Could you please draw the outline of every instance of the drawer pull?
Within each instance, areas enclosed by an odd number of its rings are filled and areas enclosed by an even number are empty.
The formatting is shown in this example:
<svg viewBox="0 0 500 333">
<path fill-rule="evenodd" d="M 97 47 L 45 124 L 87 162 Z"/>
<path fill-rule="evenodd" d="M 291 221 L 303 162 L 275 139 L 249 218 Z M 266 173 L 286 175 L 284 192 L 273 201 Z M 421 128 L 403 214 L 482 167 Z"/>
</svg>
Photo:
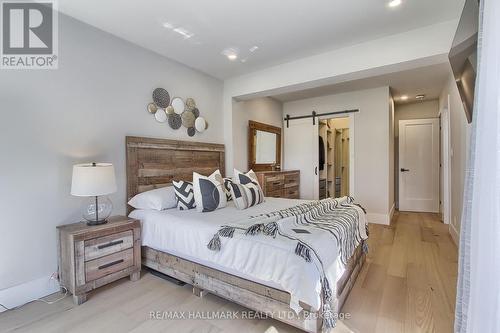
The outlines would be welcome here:
<svg viewBox="0 0 500 333">
<path fill-rule="evenodd" d="M 280 181 L 277 181 L 273 182 L 273 185 L 279 185 L 282 183 Z"/>
<path fill-rule="evenodd" d="M 115 265 L 124 262 L 124 259 L 119 259 L 121 260 L 118 260 L 102 265 L 98 267 L 99 270 L 102 269 L 110 267 Z"/>
<path fill-rule="evenodd" d="M 124 242 L 123 239 L 121 240 L 119 240 L 107 243 L 107 244 L 100 245 L 99 244 L 98 249 L 102 249 L 116 245 L 121 244 Z"/>
</svg>

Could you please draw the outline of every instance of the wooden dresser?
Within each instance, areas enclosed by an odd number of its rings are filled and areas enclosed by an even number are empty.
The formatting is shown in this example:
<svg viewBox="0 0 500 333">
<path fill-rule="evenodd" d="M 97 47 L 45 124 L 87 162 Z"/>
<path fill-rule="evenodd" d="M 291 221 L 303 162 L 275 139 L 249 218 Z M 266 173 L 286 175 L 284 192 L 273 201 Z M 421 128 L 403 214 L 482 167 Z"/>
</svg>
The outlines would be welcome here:
<svg viewBox="0 0 500 333">
<path fill-rule="evenodd" d="M 58 226 L 58 233 L 59 275 L 60 285 L 73 294 L 73 299 L 76 304 L 80 304 L 86 301 L 88 292 L 92 290 L 129 275 L 132 281 L 140 279 L 141 261 L 141 226 L 140 221 L 122 216 L 116 216 L 108 219 L 108 223 L 89 227 L 85 222 Z"/>
<path fill-rule="evenodd" d="M 289 171 L 268 171 L 256 172 L 259 182 L 266 197 L 274 197 L 294 199 L 300 199 L 300 193 L 299 191 L 300 187 L 300 170 L 291 170 Z"/>
</svg>

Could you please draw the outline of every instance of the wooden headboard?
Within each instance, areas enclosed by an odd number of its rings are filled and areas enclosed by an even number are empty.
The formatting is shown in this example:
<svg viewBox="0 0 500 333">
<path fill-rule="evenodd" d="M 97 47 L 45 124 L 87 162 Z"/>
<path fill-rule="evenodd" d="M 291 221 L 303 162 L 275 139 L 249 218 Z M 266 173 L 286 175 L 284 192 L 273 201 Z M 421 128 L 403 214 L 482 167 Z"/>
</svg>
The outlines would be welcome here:
<svg viewBox="0 0 500 333">
<path fill-rule="evenodd" d="M 153 189 L 171 185 L 173 180 L 183 180 L 192 181 L 192 173 L 196 172 L 207 176 L 219 168 L 222 175 L 225 176 L 225 152 L 223 144 L 206 143 L 126 136 L 126 164 L 127 186 L 127 202 L 134 196 L 139 193 Z"/>
</svg>

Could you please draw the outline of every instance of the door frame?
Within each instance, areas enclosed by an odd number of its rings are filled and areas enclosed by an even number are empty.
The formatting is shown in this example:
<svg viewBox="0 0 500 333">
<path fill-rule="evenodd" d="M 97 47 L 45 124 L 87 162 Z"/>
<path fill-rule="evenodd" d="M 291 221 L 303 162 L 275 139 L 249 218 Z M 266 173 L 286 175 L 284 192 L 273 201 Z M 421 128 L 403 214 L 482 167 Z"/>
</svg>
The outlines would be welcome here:
<svg viewBox="0 0 500 333">
<path fill-rule="evenodd" d="M 354 187 L 355 181 L 355 174 L 354 170 L 355 162 L 355 119 L 357 113 L 349 113 L 339 114 L 327 116 L 321 116 L 317 118 L 320 120 L 339 118 L 349 118 L 349 196 L 356 197 L 355 186 Z"/>
<path fill-rule="evenodd" d="M 440 178 L 440 172 L 439 168 L 440 160 L 440 149 L 441 151 L 440 142 L 440 134 L 439 130 L 440 122 L 439 118 L 420 118 L 418 119 L 411 119 L 399 120 L 398 125 L 399 130 L 398 147 L 399 158 L 398 165 L 399 170 L 394 170 L 398 173 L 398 179 L 399 195 L 398 199 L 399 203 L 399 209 L 403 211 L 402 202 L 405 201 L 401 199 L 404 192 L 402 189 L 403 181 L 402 177 L 403 174 L 400 170 L 403 166 L 402 160 L 403 156 L 402 151 L 403 148 L 401 144 L 404 131 L 402 127 L 406 124 L 418 123 L 424 121 L 432 121 L 437 122 L 438 137 L 437 146 L 437 162 L 438 170 L 436 170 L 438 177 L 438 188 L 437 195 L 435 199 L 434 203 L 437 208 L 437 211 L 430 211 L 437 214 L 440 210 L 439 202 L 440 198 L 439 188 Z M 407 210 L 412 211 L 418 212 L 422 211 L 417 209 L 418 210 Z"/>
<path fill-rule="evenodd" d="M 451 157 L 450 150 L 451 152 L 450 131 L 450 113 L 448 105 L 441 110 L 439 114 L 440 118 L 441 132 L 440 130 L 441 140 L 441 154 L 442 162 L 440 175 L 442 178 L 442 205 L 441 205 L 443 217 L 443 222 L 446 224 L 450 224 L 451 220 L 451 206 L 450 202 L 451 198 Z"/>
</svg>

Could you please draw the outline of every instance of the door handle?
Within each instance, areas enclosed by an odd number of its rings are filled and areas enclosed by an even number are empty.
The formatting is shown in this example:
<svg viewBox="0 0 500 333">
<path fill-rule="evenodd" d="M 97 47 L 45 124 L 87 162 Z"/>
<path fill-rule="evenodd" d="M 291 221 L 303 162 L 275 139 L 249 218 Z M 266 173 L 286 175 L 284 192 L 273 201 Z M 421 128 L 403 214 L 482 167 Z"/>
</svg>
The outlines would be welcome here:
<svg viewBox="0 0 500 333">
<path fill-rule="evenodd" d="M 409 169 L 401 168 L 400 171 L 403 172 L 409 172 L 410 170 Z"/>
<path fill-rule="evenodd" d="M 315 170 L 315 175 L 318 175 L 318 168 L 316 165 Z"/>
</svg>

